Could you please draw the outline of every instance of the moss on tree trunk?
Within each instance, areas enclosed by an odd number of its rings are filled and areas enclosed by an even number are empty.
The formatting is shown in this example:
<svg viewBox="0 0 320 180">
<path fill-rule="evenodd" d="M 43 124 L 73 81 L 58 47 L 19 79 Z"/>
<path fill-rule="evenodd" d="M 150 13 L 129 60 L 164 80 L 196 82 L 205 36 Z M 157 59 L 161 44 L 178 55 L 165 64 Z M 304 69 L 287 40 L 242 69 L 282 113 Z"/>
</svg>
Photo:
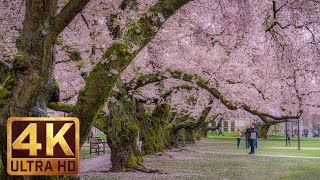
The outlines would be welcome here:
<svg viewBox="0 0 320 180">
<path fill-rule="evenodd" d="M 143 161 L 138 145 L 137 147 L 138 127 L 137 123 L 133 120 L 129 120 L 123 117 L 119 117 L 110 119 L 107 125 L 107 142 L 111 150 L 111 160 L 112 166 L 111 171 L 120 171 L 126 169 L 132 169 L 136 166 L 143 166 Z"/>
<path fill-rule="evenodd" d="M 207 137 L 207 132 L 208 132 L 207 128 L 208 130 L 209 121 L 204 123 L 203 123 L 199 129 L 198 130 L 198 136 L 200 136 L 200 138 L 203 137 Z"/>
<path fill-rule="evenodd" d="M 269 128 L 272 126 L 269 124 L 263 123 L 259 125 L 258 124 L 258 128 L 259 136 L 263 138 L 267 139 L 267 134 L 269 130 Z"/>
<path fill-rule="evenodd" d="M 195 131 L 190 129 L 186 129 L 185 132 L 185 140 L 186 144 L 195 144 L 195 137 L 196 139 L 195 135 Z"/>
<path fill-rule="evenodd" d="M 139 166 L 143 166 L 143 161 L 141 153 L 137 143 L 138 135 L 139 130 L 138 125 L 136 118 L 136 106 L 134 100 L 124 98 L 114 102 L 110 102 L 109 105 L 110 116 L 107 119 L 106 125 L 107 129 L 107 142 L 111 150 L 111 155 L 112 171 L 120 171 L 124 169 L 133 169 Z"/>
<path fill-rule="evenodd" d="M 137 111 L 139 115 L 137 115 L 137 117 L 139 121 L 140 133 L 140 137 L 142 141 L 142 150 L 143 154 L 152 154 L 165 150 L 166 146 L 166 135 L 165 128 L 171 115 L 170 110 L 170 106 L 167 104 L 160 104 L 156 106 L 150 118 L 145 114 L 145 109 L 144 109 L 142 104 L 138 107 Z"/>
</svg>

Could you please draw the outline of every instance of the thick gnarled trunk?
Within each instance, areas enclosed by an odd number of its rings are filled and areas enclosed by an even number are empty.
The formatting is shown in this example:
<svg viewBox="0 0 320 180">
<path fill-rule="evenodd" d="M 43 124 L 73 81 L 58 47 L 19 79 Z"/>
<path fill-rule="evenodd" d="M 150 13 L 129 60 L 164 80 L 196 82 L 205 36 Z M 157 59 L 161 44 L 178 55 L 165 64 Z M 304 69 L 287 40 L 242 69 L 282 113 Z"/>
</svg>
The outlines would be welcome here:
<svg viewBox="0 0 320 180">
<path fill-rule="evenodd" d="M 258 124 L 258 128 L 259 136 L 265 139 L 267 139 L 267 134 L 269 130 L 269 128 L 272 126 L 269 124 L 263 123 L 259 125 Z"/>
<path fill-rule="evenodd" d="M 55 39 L 60 33 L 72 20 L 90 0 L 69 1 L 59 14 L 56 14 L 58 8 L 56 0 L 50 1 L 25 1 L 26 5 L 25 18 L 23 24 L 23 29 L 21 35 L 17 38 L 16 43 L 17 53 L 13 61 L 12 67 L 6 79 L 3 83 L 0 89 L 0 122 L 0 126 L 5 129 L 5 125 L 7 117 L 18 116 L 46 116 L 46 104 L 49 100 L 52 86 L 52 75 L 54 67 L 53 48 Z M 4 154 L 6 154 L 6 145 L 5 135 L 0 135 L 1 148 L 0 146 L 2 156 L 1 157 L 5 167 L 6 166 L 6 162 Z M 21 176 L 8 176 L 7 173 L 5 179 L 29 179 L 33 177 Z M 6 131 L 3 131 L 6 135 Z"/>
<path fill-rule="evenodd" d="M 145 116 L 145 109 L 144 109 L 142 104 L 138 106 L 137 112 L 137 116 L 139 124 L 140 130 L 140 138 L 142 142 L 142 150 L 143 154 L 153 154 L 165 150 L 166 146 L 166 133 L 165 128 L 171 115 L 170 110 L 170 106 L 167 104 L 161 104 L 156 106 L 150 118 L 150 120 L 146 114 Z"/>
<path fill-rule="evenodd" d="M 115 102 L 109 102 L 109 106 L 110 116 L 108 116 L 106 120 L 107 134 L 107 142 L 111 150 L 111 155 L 112 171 L 120 171 L 124 169 L 133 169 L 139 166 L 143 166 L 143 161 L 141 153 L 137 143 L 138 139 L 138 133 L 139 129 L 138 127 L 138 123 L 136 119 L 136 108 L 135 101 L 130 99 L 123 98 Z"/>
<path fill-rule="evenodd" d="M 195 134 L 195 130 L 190 129 L 186 129 L 185 132 L 185 143 L 188 144 L 195 144 L 196 142 L 195 143 L 196 138 Z"/>
<path fill-rule="evenodd" d="M 137 166 L 143 166 L 143 160 L 139 148 L 137 144 L 138 132 L 138 128 L 137 123 L 132 120 L 127 120 L 129 119 L 118 117 L 120 118 L 114 118 L 110 119 L 108 123 L 107 138 L 107 142 L 111 150 L 111 160 L 112 166 L 111 171 L 121 171 L 125 169 L 133 169 Z"/>
</svg>

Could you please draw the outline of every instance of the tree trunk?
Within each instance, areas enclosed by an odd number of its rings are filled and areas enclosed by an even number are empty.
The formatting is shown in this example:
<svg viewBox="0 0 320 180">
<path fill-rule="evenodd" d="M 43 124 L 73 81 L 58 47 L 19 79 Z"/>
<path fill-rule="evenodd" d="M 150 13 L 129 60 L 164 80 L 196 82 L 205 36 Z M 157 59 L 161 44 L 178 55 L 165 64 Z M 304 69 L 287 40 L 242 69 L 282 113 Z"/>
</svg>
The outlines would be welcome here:
<svg viewBox="0 0 320 180">
<path fill-rule="evenodd" d="M 106 124 L 107 128 L 107 142 L 111 150 L 111 155 L 112 171 L 120 171 L 124 169 L 133 169 L 139 166 L 143 166 L 143 160 L 137 142 L 139 128 L 137 122 L 135 115 L 136 107 L 134 101 L 129 99 L 128 100 L 124 98 L 115 102 L 110 102 L 109 105 L 110 116 L 107 120 Z"/>
<path fill-rule="evenodd" d="M 136 166 L 143 166 L 143 161 L 138 145 L 137 147 L 138 127 L 134 121 L 119 117 L 120 118 L 113 118 L 109 120 L 108 125 L 107 142 L 111 150 L 111 160 L 112 166 L 111 171 L 120 171 L 124 169 L 132 169 Z"/>
<path fill-rule="evenodd" d="M 138 114 L 137 116 L 138 120 L 140 129 L 140 137 L 142 141 L 142 150 L 143 154 L 153 154 L 165 150 L 166 146 L 165 147 L 166 141 L 166 135 L 165 128 L 171 115 L 170 110 L 170 106 L 167 104 L 161 104 L 156 106 L 152 114 L 150 120 L 145 114 L 145 109 L 144 109 L 142 104 L 137 108 L 139 116 Z"/>
<path fill-rule="evenodd" d="M 5 179 L 6 173 L 6 160 L 7 162 L 6 156 L 7 158 L 6 150 L 7 146 L 6 145 L 6 129 L 4 125 L 0 122 L 0 149 L 1 147 L 0 151 L 1 151 L 0 157 L 1 155 L 2 165 L 4 166 L 3 171 L 0 171 L 0 179 Z"/>
<path fill-rule="evenodd" d="M 172 149 L 170 148 L 175 148 L 179 147 L 184 146 L 186 145 L 185 136 L 185 129 L 183 128 L 178 130 L 174 129 L 171 129 L 169 132 L 169 137 L 168 142 L 171 142 L 169 143 L 168 143 L 167 148 Z"/>
<path fill-rule="evenodd" d="M 186 129 L 185 132 L 185 143 L 188 144 L 195 144 L 195 131 L 190 129 Z"/>
<path fill-rule="evenodd" d="M 264 138 L 267 139 L 267 134 L 269 130 L 269 128 L 272 126 L 270 124 L 262 123 L 264 124 L 260 124 L 258 127 L 258 130 L 259 136 Z"/>
<path fill-rule="evenodd" d="M 207 129 L 209 125 L 209 121 L 204 123 L 203 123 L 199 129 L 198 132 L 198 137 L 199 135 L 201 140 L 201 136 L 202 137 L 206 138 L 207 136 L 208 129 L 207 131 Z"/>
</svg>

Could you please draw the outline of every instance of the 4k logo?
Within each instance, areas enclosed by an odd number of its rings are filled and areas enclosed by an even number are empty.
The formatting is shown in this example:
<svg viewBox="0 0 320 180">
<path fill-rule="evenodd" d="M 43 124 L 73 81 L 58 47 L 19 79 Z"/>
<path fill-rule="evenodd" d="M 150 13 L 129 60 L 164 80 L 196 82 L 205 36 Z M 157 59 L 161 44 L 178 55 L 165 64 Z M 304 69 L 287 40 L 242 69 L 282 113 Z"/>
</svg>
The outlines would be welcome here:
<svg viewBox="0 0 320 180">
<path fill-rule="evenodd" d="M 7 140 L 7 170 L 10 175 L 69 175 L 78 173 L 79 165 L 79 120 L 76 118 L 67 118 L 27 117 L 19 117 L 15 118 L 10 118 L 7 123 L 7 129 L 8 133 Z"/>
</svg>

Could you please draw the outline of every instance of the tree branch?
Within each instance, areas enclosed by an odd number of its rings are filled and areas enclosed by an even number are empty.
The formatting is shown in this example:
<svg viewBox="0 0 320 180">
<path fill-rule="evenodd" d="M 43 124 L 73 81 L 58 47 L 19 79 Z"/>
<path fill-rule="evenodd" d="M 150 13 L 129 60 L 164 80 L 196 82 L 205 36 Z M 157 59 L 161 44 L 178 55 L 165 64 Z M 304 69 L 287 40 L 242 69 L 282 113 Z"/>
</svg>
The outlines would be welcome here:
<svg viewBox="0 0 320 180">
<path fill-rule="evenodd" d="M 50 28 L 49 29 L 48 35 L 53 42 L 57 37 L 74 18 L 77 14 L 81 12 L 86 5 L 90 0 L 69 0 L 69 1 L 57 15 L 52 19 Z"/>
<path fill-rule="evenodd" d="M 141 75 L 138 78 L 131 81 L 130 82 L 128 86 L 134 89 L 141 87 L 146 83 L 149 82 L 155 82 L 163 80 L 172 78 L 181 80 L 195 84 L 201 88 L 205 89 L 207 91 L 214 97 L 218 100 L 226 107 L 230 110 L 236 110 L 240 108 L 250 113 L 251 114 L 258 116 L 262 116 L 270 118 L 276 120 L 292 119 L 296 119 L 300 117 L 302 113 L 300 110 L 296 116 L 290 116 L 286 115 L 278 116 L 263 112 L 254 107 L 252 107 L 247 104 L 240 102 L 229 100 L 220 92 L 217 86 L 213 87 L 211 85 L 207 80 L 205 80 L 200 76 L 195 74 L 191 74 L 185 73 L 181 71 L 175 71 L 167 70 L 169 71 L 164 73 L 158 72 L 156 72 L 151 74 L 147 74 Z"/>
<path fill-rule="evenodd" d="M 269 125 L 276 125 L 276 124 L 289 121 L 289 119 L 277 120 L 272 119 L 264 116 L 259 116 L 260 119 L 265 123 Z"/>
<path fill-rule="evenodd" d="M 70 113 L 74 111 L 74 105 L 70 104 L 63 103 L 59 102 L 50 102 L 47 104 L 48 108 L 49 108 L 53 110 L 58 111 Z"/>
<path fill-rule="evenodd" d="M 4 82 L 8 75 L 11 68 L 11 65 L 6 62 L 2 60 L 0 60 L 0 85 Z"/>
<path fill-rule="evenodd" d="M 215 126 L 207 127 L 206 131 L 207 129 L 207 133 L 209 131 L 214 131 L 220 128 L 223 120 L 223 118 L 220 118 L 217 125 Z M 218 114 L 214 117 L 213 118 L 211 121 L 212 122 L 220 115 Z"/>
<path fill-rule="evenodd" d="M 122 36 L 121 41 L 115 42 L 109 47 L 103 56 L 103 60 L 95 65 L 86 80 L 85 86 L 79 93 L 77 102 L 75 106 L 75 114 L 80 120 L 82 125 L 81 132 L 81 142 L 84 142 L 86 136 L 94 120 L 110 96 L 113 88 L 118 80 L 119 76 L 136 56 L 153 38 L 165 21 L 167 19 L 172 15 L 181 7 L 191 0 L 175 0 L 167 1 L 159 0 L 155 5 L 150 8 L 148 12 L 142 15 L 140 19 L 133 23 L 128 25 L 125 32 Z M 66 13 L 61 12 L 56 21 L 61 21 L 62 17 L 67 17 Z M 78 4 L 75 0 L 69 1 Z M 82 4 L 87 1 L 81 0 Z"/>
</svg>

